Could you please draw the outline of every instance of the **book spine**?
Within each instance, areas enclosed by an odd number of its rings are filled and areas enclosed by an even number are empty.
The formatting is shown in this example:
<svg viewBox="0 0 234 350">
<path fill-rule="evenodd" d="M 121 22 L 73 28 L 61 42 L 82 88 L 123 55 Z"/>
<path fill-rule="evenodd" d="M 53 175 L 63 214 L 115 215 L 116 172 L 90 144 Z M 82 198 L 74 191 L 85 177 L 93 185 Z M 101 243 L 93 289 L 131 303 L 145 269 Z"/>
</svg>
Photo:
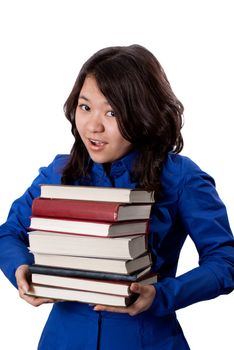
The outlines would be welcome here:
<svg viewBox="0 0 234 350">
<path fill-rule="evenodd" d="M 32 206 L 32 216 L 61 218 L 101 221 L 113 222 L 117 221 L 118 217 L 118 212 L 119 204 L 108 202 L 83 201 L 64 199 L 54 199 L 34 198 Z"/>
</svg>

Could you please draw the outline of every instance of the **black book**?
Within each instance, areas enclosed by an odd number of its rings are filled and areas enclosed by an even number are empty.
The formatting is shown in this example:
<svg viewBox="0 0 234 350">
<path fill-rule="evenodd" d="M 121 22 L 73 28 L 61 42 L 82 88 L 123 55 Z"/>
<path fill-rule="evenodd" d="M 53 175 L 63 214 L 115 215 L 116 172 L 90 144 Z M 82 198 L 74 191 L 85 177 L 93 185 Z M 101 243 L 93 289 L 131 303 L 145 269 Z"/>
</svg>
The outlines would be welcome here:
<svg viewBox="0 0 234 350">
<path fill-rule="evenodd" d="M 68 268 L 64 268 L 47 266 L 34 264 L 29 267 L 30 273 L 51 275 L 69 277 L 77 277 L 91 279 L 103 280 L 124 281 L 136 282 L 148 276 L 145 275 L 149 273 L 149 277 L 152 277 L 152 273 L 150 272 L 151 268 L 150 266 L 143 270 L 129 275 L 123 274 L 113 273 L 94 271 L 88 271 Z"/>
</svg>

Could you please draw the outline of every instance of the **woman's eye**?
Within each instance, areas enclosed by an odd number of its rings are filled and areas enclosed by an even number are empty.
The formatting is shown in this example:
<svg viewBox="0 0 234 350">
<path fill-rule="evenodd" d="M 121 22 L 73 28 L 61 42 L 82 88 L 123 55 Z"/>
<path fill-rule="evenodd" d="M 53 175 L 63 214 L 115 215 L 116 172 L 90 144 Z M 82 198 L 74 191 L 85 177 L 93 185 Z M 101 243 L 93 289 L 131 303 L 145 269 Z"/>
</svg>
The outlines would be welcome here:
<svg viewBox="0 0 234 350">
<path fill-rule="evenodd" d="M 89 111 L 90 109 L 88 105 L 84 104 L 81 104 L 79 105 L 80 109 L 81 109 L 85 111 Z"/>
<path fill-rule="evenodd" d="M 116 116 L 114 111 L 109 111 L 108 113 L 107 111 L 107 116 L 113 117 L 117 117 Z"/>
</svg>

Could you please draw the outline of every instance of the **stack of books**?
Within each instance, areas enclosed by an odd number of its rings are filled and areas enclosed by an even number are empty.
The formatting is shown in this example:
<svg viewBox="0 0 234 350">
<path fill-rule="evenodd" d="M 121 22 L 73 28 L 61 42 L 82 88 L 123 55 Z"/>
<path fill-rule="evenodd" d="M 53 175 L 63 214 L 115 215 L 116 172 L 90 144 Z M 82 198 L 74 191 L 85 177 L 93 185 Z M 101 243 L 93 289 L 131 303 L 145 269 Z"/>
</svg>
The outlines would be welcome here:
<svg viewBox="0 0 234 350">
<path fill-rule="evenodd" d="M 144 284 L 151 284 L 157 282 L 157 275 L 151 272 L 151 256 L 147 249 L 147 236 L 151 207 L 154 200 L 153 193 L 140 189 L 131 189 L 57 185 L 41 185 L 41 195 L 33 201 L 31 222 L 29 233 L 29 249 L 34 255 L 35 262 L 30 268 L 32 275 L 32 283 L 27 294 L 37 296 L 62 300 L 78 301 L 93 304 L 99 304 L 119 306 L 128 306 L 138 297 L 130 292 L 130 284 L 135 281 Z"/>
</svg>

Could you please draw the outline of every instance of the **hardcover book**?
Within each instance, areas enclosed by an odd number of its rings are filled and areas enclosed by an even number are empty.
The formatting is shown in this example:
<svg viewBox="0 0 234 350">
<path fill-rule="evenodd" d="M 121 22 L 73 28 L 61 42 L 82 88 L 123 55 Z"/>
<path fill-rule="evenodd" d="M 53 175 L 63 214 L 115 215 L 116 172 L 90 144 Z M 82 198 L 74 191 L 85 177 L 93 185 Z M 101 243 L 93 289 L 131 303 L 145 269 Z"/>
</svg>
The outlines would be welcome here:
<svg viewBox="0 0 234 350">
<path fill-rule="evenodd" d="M 110 202 L 106 202 L 78 200 L 60 199 L 38 198 L 34 198 L 32 206 L 32 216 L 73 219 L 79 219 L 91 221 L 100 221 L 111 222 L 129 220 L 141 220 L 149 218 L 152 204 L 129 204 Z"/>
<path fill-rule="evenodd" d="M 35 217 L 31 217 L 30 229 L 35 230 L 41 230 L 76 234 L 93 236 L 114 237 L 134 235 L 147 233 L 148 225 L 148 220 L 144 221 L 130 221 L 109 223 L 105 222 L 96 222 L 90 221 L 72 220 L 51 218 Z"/>
<path fill-rule="evenodd" d="M 148 253 L 141 256 L 132 260 L 113 259 L 95 258 L 63 255 L 51 254 L 42 254 L 33 252 L 35 264 L 39 265 L 55 267 L 71 268 L 81 270 L 101 271 L 110 273 L 129 274 L 143 269 L 152 265 L 151 255 Z"/>
<path fill-rule="evenodd" d="M 32 284 L 40 284 L 50 286 L 81 290 L 95 292 L 110 294 L 119 295 L 130 295 L 131 293 L 130 289 L 131 281 L 104 280 L 100 280 L 76 277 L 68 277 L 49 274 L 42 274 L 32 273 Z M 145 285 L 148 284 L 152 284 L 157 282 L 157 275 L 152 274 L 148 274 L 138 279 L 138 283 Z"/>
<path fill-rule="evenodd" d="M 100 280 L 125 281 L 136 282 L 143 278 L 144 277 L 150 272 L 151 267 L 146 268 L 141 271 L 134 273 L 130 275 L 111 273 L 102 272 L 96 271 L 87 271 L 75 269 L 62 268 L 47 266 L 43 266 L 34 264 L 29 266 L 29 269 L 32 274 L 34 273 L 39 274 L 59 276 L 70 277 L 88 278 L 89 279 Z"/>
<path fill-rule="evenodd" d="M 29 246 L 30 250 L 36 253 L 53 254 L 75 256 L 95 257 L 115 259 L 133 259 L 142 255 L 147 251 L 147 236 L 145 235 L 129 236 L 117 238 L 84 236 L 41 231 L 31 231 L 29 234 Z"/>
<path fill-rule="evenodd" d="M 26 294 L 30 296 L 34 296 L 54 299 L 55 300 L 74 301 L 92 304 L 97 304 L 117 306 L 121 306 L 123 307 L 128 306 L 134 302 L 137 298 L 139 294 L 133 294 L 124 296 L 118 295 L 90 292 L 78 290 L 46 286 L 42 285 L 32 284 L 29 290 Z"/>
<path fill-rule="evenodd" d="M 78 200 L 104 201 L 110 202 L 133 203 L 154 203 L 154 192 L 149 192 L 143 189 L 116 188 L 108 187 L 79 186 L 62 185 L 41 184 L 41 193 L 40 197 L 45 198 L 73 199 Z"/>
</svg>

